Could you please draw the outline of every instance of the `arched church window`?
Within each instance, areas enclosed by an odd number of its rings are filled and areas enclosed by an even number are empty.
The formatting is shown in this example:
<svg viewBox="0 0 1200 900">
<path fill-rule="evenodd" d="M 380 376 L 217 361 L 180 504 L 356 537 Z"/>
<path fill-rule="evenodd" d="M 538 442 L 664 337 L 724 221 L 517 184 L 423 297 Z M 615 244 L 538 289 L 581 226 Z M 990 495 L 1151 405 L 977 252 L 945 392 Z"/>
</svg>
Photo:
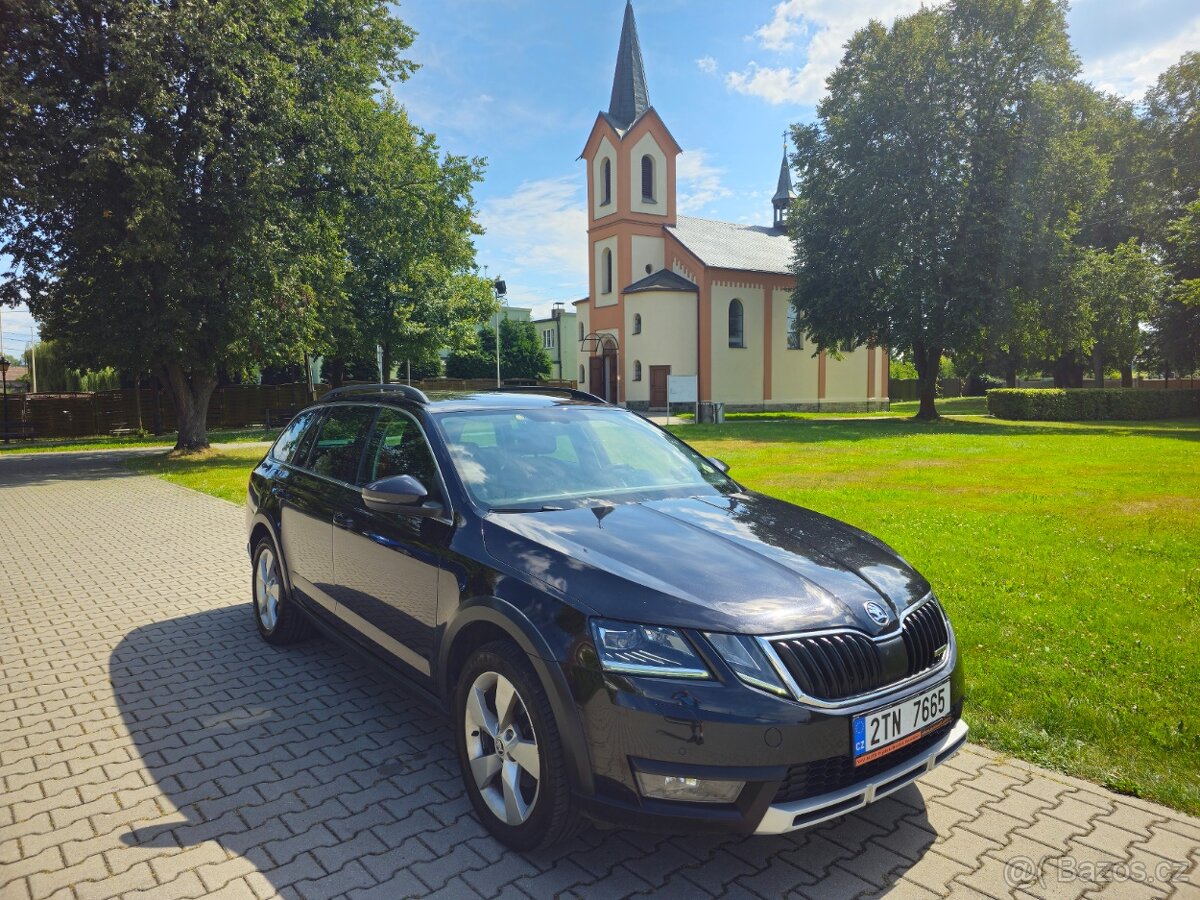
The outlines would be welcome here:
<svg viewBox="0 0 1200 900">
<path fill-rule="evenodd" d="M 641 163 L 642 201 L 651 203 L 655 202 L 655 176 L 654 169 L 655 161 L 651 155 L 647 154 L 642 157 Z"/>
<path fill-rule="evenodd" d="M 579 383 L 585 383 L 585 374 L 586 374 L 584 365 L 581 364 L 579 367 Z"/>
<path fill-rule="evenodd" d="M 640 314 L 635 314 L 633 318 L 633 334 L 640 334 L 642 331 L 642 318 Z"/>
<path fill-rule="evenodd" d="M 601 289 L 602 293 L 607 294 L 612 292 L 613 278 L 613 269 L 612 250 L 605 248 L 602 254 Z"/>
<path fill-rule="evenodd" d="M 728 347 L 733 348 L 745 348 L 744 333 L 744 310 L 742 302 L 738 299 L 732 299 L 729 305 L 728 312 Z"/>
<path fill-rule="evenodd" d="M 583 322 L 579 322 L 578 327 L 579 341 L 583 341 L 585 338 L 585 333 L 584 326 Z"/>
<path fill-rule="evenodd" d="M 612 174 L 611 159 L 605 158 L 602 163 L 601 178 L 601 205 L 610 205 L 612 196 Z"/>
<path fill-rule="evenodd" d="M 642 381 L 642 363 L 639 361 L 635 361 L 633 368 L 633 381 Z"/>
</svg>

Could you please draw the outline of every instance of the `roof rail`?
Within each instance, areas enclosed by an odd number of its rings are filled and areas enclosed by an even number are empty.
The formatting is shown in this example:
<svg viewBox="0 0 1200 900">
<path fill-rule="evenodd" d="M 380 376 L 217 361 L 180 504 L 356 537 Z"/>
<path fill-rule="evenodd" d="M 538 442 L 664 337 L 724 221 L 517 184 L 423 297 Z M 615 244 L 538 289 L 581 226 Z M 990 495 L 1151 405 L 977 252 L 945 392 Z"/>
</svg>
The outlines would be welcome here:
<svg viewBox="0 0 1200 900">
<path fill-rule="evenodd" d="M 390 384 L 360 384 L 348 385 L 331 390 L 322 397 L 321 402 L 355 396 L 379 394 L 400 394 L 406 399 L 423 405 L 429 403 L 429 399 L 424 392 L 410 385 L 404 384 L 388 383 Z"/>
<path fill-rule="evenodd" d="M 514 385 L 484 389 L 489 392 L 516 393 L 559 393 L 568 395 L 572 399 L 599 404 L 608 405 L 606 401 L 595 395 L 578 389 L 562 387 L 522 385 Z"/>
</svg>

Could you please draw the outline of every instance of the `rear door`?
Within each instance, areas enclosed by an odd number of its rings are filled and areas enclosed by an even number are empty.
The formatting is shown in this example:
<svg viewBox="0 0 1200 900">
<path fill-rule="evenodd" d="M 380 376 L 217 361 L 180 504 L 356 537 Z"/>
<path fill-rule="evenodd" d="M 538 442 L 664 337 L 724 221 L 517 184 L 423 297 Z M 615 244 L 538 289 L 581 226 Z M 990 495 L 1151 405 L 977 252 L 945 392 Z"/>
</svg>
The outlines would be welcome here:
<svg viewBox="0 0 1200 900">
<path fill-rule="evenodd" d="M 281 492 L 281 540 L 293 587 L 330 611 L 334 612 L 333 517 L 358 494 L 355 486 L 364 448 L 377 410 L 372 406 L 336 405 L 329 408 L 315 430 L 315 438 L 305 454 L 303 462 L 296 462 Z"/>
<path fill-rule="evenodd" d="M 359 478 L 361 485 L 396 475 L 412 475 L 426 487 L 431 498 L 448 509 L 445 517 L 414 516 L 396 512 L 378 512 L 367 509 L 359 494 L 336 520 L 333 536 L 337 615 L 354 630 L 423 675 L 429 675 L 437 618 L 438 573 L 447 549 L 452 528 L 442 479 L 421 427 L 413 416 L 397 408 L 381 408 Z"/>
</svg>

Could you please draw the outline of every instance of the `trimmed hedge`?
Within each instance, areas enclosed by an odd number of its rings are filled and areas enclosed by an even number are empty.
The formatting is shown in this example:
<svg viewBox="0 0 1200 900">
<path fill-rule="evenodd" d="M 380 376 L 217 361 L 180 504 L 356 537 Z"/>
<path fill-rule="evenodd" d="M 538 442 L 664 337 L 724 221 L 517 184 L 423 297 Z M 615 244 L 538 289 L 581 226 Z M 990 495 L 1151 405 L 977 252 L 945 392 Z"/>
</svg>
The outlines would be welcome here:
<svg viewBox="0 0 1200 900">
<path fill-rule="evenodd" d="M 987 391 L 988 411 L 997 418 L 1019 420 L 1071 421 L 1087 420 L 1144 420 L 1200 416 L 1200 390 L 1099 389 L 1018 389 L 1002 388 Z"/>
</svg>

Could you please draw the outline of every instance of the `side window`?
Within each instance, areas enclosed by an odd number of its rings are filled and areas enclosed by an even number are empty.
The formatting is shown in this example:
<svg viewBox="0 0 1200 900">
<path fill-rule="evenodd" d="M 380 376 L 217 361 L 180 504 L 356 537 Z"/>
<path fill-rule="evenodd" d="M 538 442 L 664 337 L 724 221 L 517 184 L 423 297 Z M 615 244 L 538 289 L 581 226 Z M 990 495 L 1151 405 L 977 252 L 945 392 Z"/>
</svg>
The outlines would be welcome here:
<svg viewBox="0 0 1200 900">
<path fill-rule="evenodd" d="M 409 475 L 419 480 L 430 493 L 431 498 L 440 500 L 441 491 L 437 468 L 430 449 L 420 428 L 412 417 L 398 410 L 384 408 L 380 412 L 371 441 L 363 471 L 362 484 L 398 475 Z"/>
<path fill-rule="evenodd" d="M 272 458 L 281 462 L 292 462 L 297 459 L 296 451 L 306 431 L 315 420 L 317 416 L 317 410 L 309 410 L 298 414 L 279 436 L 271 449 L 270 454 Z M 298 459 L 302 459 L 302 453 Z"/>
<path fill-rule="evenodd" d="M 358 481 L 359 464 L 369 431 L 377 411 L 375 407 L 365 406 L 342 406 L 332 408 L 321 425 L 307 468 L 320 475 L 353 484 Z"/>
</svg>

